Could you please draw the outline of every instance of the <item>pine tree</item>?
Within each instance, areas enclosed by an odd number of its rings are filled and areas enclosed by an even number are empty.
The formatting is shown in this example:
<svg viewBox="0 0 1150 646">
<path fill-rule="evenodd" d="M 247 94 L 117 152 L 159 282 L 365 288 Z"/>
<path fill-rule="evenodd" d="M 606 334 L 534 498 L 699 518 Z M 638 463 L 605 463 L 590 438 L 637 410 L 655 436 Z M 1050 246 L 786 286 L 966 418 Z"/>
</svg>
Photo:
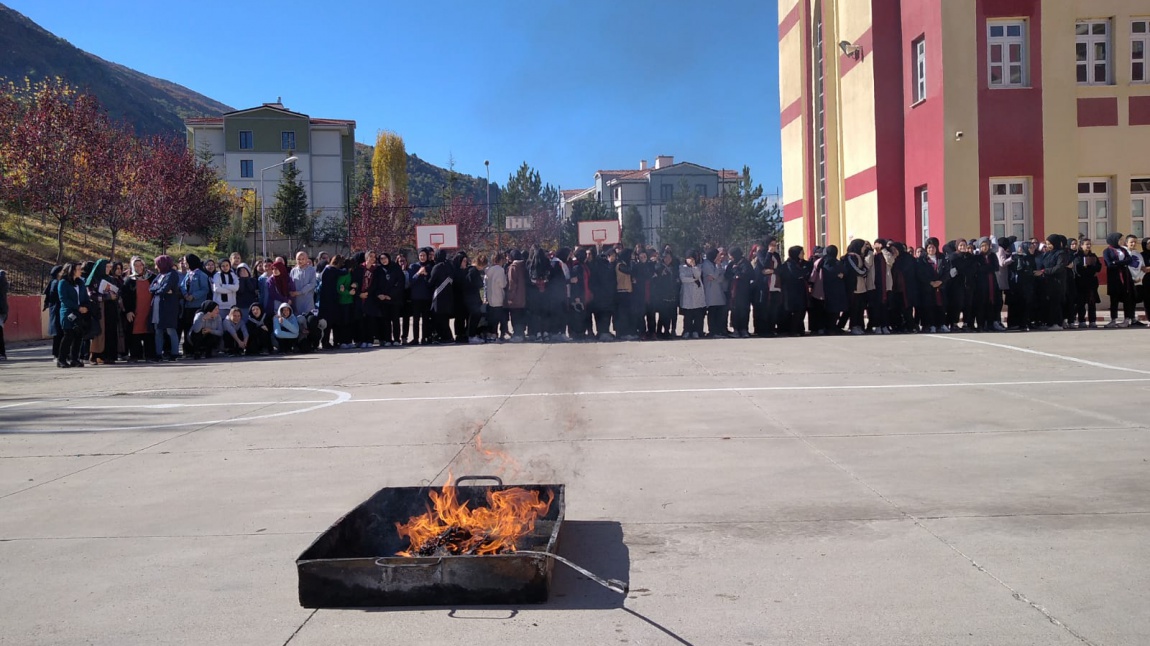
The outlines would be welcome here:
<svg viewBox="0 0 1150 646">
<path fill-rule="evenodd" d="M 643 224 L 643 218 L 636 205 L 629 205 L 623 214 L 621 240 L 624 246 L 630 248 L 639 243 L 646 244 L 646 236 Z"/>
<path fill-rule="evenodd" d="M 304 185 L 298 178 L 300 172 L 292 162 L 283 166 L 281 181 L 275 195 L 275 202 L 271 212 L 271 217 L 281 232 L 288 237 L 289 248 L 292 248 L 292 238 L 302 235 L 306 236 L 307 229 L 311 228 L 313 224 L 308 212 L 308 199 Z"/>
</svg>

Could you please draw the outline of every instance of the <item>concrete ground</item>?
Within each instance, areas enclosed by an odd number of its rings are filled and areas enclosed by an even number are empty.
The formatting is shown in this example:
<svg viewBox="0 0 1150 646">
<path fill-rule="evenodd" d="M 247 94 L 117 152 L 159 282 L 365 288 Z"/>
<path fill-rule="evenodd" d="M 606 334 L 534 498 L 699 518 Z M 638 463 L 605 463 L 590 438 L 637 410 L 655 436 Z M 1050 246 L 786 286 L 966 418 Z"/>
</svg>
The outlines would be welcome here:
<svg viewBox="0 0 1150 646">
<path fill-rule="evenodd" d="M 1150 643 L 1150 445 L 1145 404 L 1150 398 L 1150 331 L 1134 330 L 1051 333 L 386 349 L 287 358 L 56 370 L 42 346 L 11 350 L 0 377 L 0 644 L 575 644 L 1117 645 Z M 441 483 L 449 472 L 502 472 L 509 482 L 566 483 L 567 513 L 560 553 L 603 575 L 628 580 L 632 591 L 625 599 L 557 566 L 550 602 L 542 606 L 315 611 L 299 607 L 294 559 L 335 520 L 381 487 Z M 472 447 L 476 433 L 512 458 L 502 465 Z"/>
</svg>

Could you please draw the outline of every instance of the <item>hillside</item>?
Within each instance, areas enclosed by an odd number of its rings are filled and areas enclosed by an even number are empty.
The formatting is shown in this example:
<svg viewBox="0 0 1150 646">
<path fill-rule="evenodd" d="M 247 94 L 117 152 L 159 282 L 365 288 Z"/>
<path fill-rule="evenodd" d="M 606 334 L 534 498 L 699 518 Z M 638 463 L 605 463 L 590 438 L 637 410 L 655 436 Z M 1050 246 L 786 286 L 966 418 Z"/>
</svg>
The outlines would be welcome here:
<svg viewBox="0 0 1150 646">
<path fill-rule="evenodd" d="M 233 108 L 174 83 L 147 75 L 88 53 L 55 36 L 15 10 L 0 3 L 0 76 L 20 83 L 26 77 L 35 82 L 44 78 L 59 77 L 94 94 L 113 118 L 133 124 L 139 134 L 183 135 L 184 129 L 182 118 L 214 115 L 229 111 Z"/>
<path fill-rule="evenodd" d="M 443 202 L 443 197 L 449 186 L 454 183 L 454 192 L 469 197 L 481 205 L 487 201 L 486 178 L 468 175 L 436 166 L 413 154 L 408 153 L 408 170 L 409 202 L 418 208 L 414 209 L 415 216 L 421 217 L 431 212 Z M 358 193 L 372 190 L 371 160 L 374 152 L 374 146 L 356 143 L 355 181 Z M 502 189 L 494 182 L 491 188 L 491 199 L 493 204 L 498 204 Z"/>
</svg>

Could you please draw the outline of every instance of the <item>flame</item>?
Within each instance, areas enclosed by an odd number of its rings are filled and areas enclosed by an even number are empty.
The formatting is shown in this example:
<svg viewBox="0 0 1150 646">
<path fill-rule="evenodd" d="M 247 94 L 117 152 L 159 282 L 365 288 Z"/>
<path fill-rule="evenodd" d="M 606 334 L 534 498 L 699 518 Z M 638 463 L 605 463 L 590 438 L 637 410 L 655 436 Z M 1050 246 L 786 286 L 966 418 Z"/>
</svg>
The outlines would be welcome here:
<svg viewBox="0 0 1150 646">
<path fill-rule="evenodd" d="M 458 501 L 457 490 L 450 475 L 442 490 L 429 492 L 431 504 L 425 513 L 411 518 L 405 523 L 395 523 L 399 536 L 409 538 L 409 549 L 396 553 L 400 556 L 426 556 L 438 553 L 490 555 L 515 551 L 517 542 L 533 531 L 538 518 L 546 514 L 554 498 L 554 493 L 548 489 L 546 501 L 542 500 L 539 492 L 516 487 L 499 490 L 489 490 L 486 494 L 487 506 L 473 509 Z"/>
</svg>

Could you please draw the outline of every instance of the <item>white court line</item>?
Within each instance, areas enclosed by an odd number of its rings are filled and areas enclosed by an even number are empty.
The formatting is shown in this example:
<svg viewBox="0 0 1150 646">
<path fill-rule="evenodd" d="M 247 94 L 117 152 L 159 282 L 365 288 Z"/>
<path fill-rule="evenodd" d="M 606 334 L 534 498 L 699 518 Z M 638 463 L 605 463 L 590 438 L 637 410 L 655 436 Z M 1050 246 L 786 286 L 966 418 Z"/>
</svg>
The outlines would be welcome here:
<svg viewBox="0 0 1150 646">
<path fill-rule="evenodd" d="M 143 404 L 103 405 L 80 405 L 64 407 L 70 410 L 122 409 L 157 410 L 184 408 L 217 407 L 248 406 L 263 406 L 287 403 L 292 405 L 301 404 L 317 404 L 326 403 L 331 400 L 293 400 L 287 401 L 237 402 L 193 403 Z"/>
<path fill-rule="evenodd" d="M 1054 354 L 1026 348 L 991 342 L 953 336 L 935 335 L 926 335 L 934 338 L 988 346 L 1051 358 L 1100 368 L 1146 375 L 1150 375 L 1150 370 L 1143 370 L 1113 365 L 1062 355 Z"/>
<path fill-rule="evenodd" d="M 348 404 L 369 403 L 436 401 L 456 401 L 513 398 L 541 398 L 579 396 L 604 396 L 662 394 L 696 394 L 742 392 L 805 391 L 835 391 L 982 387 L 994 387 L 1040 385 L 1071 385 L 1113 383 L 1141 383 L 1150 382 L 1150 378 L 1131 378 L 1125 379 L 1061 380 L 992 382 L 929 383 L 909 384 L 818 386 L 783 386 L 696 388 L 560 392 L 470 395 L 431 397 L 404 397 L 351 399 Z"/>
<path fill-rule="evenodd" d="M 167 429 L 197 426 L 205 427 L 218 424 L 254 421 L 307 413 L 348 402 L 352 398 L 348 392 L 319 388 L 297 387 L 260 387 L 267 390 L 295 390 L 330 394 L 336 398 L 309 407 L 259 415 L 243 416 L 214 420 L 202 420 L 164 424 L 93 428 L 48 429 L 20 429 L 14 430 L 0 429 L 0 435 L 7 433 L 27 434 L 46 433 L 84 433 Z M 130 394 L 138 394 L 148 392 L 181 392 L 211 390 L 213 388 L 182 389 L 177 388 L 171 388 L 160 391 L 139 391 Z M 267 404 L 293 405 L 292 401 L 281 401 Z"/>
</svg>

